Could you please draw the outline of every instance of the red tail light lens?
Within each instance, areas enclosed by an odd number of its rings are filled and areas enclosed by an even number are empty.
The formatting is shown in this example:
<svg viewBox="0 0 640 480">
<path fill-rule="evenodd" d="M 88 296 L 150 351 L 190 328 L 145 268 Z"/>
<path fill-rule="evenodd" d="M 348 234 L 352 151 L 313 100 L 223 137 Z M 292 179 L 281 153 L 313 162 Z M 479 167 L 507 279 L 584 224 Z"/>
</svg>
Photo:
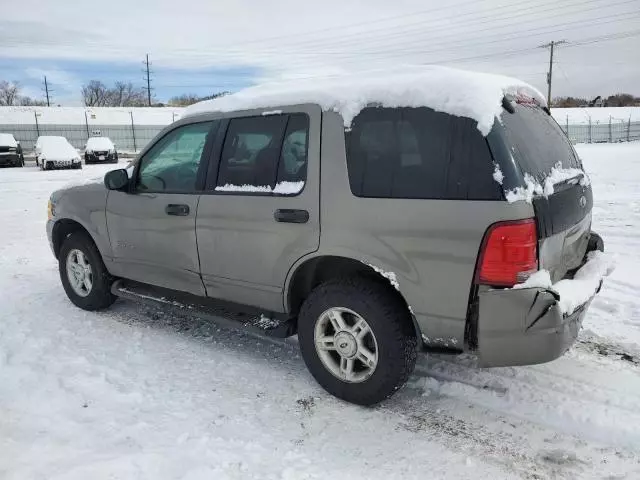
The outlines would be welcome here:
<svg viewBox="0 0 640 480">
<path fill-rule="evenodd" d="M 537 251 L 537 232 L 535 223 L 533 219 L 525 219 L 527 220 L 500 222 L 492 225 L 485 235 L 480 256 L 480 264 L 477 279 L 477 283 L 495 286 L 512 286 L 523 281 L 532 273 L 538 270 Z"/>
</svg>

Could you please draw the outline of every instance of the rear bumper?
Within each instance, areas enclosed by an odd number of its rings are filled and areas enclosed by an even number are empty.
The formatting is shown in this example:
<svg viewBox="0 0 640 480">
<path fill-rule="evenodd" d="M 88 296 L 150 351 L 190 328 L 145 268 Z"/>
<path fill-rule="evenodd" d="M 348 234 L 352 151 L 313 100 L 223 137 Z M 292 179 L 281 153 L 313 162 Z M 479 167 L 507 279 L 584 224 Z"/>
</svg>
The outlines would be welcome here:
<svg viewBox="0 0 640 480">
<path fill-rule="evenodd" d="M 562 313 L 559 293 L 551 289 L 539 287 L 516 289 L 492 289 L 481 292 L 478 297 L 477 339 L 478 343 L 477 353 L 480 366 L 485 367 L 527 365 L 549 362 L 563 355 L 573 344 L 576 340 L 584 318 L 593 299 L 600 290 L 603 281 L 601 277 L 592 296 L 569 314 Z M 590 249 L 603 250 L 601 238 L 594 234 L 598 241 L 590 242 Z"/>
</svg>

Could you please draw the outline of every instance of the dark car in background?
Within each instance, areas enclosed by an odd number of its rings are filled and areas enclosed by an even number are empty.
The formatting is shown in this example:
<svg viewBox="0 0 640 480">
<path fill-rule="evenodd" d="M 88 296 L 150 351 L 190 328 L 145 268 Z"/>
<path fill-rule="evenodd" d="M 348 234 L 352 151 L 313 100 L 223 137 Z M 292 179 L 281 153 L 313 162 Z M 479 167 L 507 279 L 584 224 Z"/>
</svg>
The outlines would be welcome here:
<svg viewBox="0 0 640 480">
<path fill-rule="evenodd" d="M 14 136 L 9 133 L 0 133 L 0 166 L 5 166 L 24 167 L 24 156 L 19 142 L 15 140 Z"/>
<path fill-rule="evenodd" d="M 118 163 L 118 154 L 112 141 L 107 137 L 95 136 L 97 137 L 89 137 L 85 146 L 85 152 L 84 156 L 85 160 L 85 164 L 96 163 Z"/>
</svg>

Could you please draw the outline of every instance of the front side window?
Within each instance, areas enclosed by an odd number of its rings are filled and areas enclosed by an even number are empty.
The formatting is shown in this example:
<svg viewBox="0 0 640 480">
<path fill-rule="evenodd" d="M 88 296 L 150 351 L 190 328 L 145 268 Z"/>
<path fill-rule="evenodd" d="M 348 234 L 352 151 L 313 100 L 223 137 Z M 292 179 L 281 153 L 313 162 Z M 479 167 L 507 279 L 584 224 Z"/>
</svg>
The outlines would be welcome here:
<svg viewBox="0 0 640 480">
<path fill-rule="evenodd" d="M 208 137 L 212 132 L 212 128 L 216 122 L 203 122 L 179 127 L 165 136 L 148 151 L 141 160 L 135 189 L 142 192 L 190 192 L 196 190 L 196 183 L 203 150 Z"/>
<path fill-rule="evenodd" d="M 308 149 L 309 119 L 306 114 L 291 114 L 236 118 L 230 121 L 222 151 L 216 186 L 216 191 L 245 192 L 285 194 L 297 194 L 303 189 L 306 176 Z"/>
</svg>

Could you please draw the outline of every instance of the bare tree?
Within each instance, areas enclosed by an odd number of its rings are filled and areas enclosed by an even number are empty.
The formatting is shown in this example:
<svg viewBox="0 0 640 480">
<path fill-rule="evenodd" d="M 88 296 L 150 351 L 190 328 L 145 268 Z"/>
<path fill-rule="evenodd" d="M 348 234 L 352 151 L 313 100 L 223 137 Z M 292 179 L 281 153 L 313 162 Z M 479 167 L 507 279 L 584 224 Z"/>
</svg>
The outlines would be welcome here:
<svg viewBox="0 0 640 480">
<path fill-rule="evenodd" d="M 225 91 L 226 92 L 221 92 L 215 93 L 211 95 L 201 97 L 197 95 L 192 93 L 179 95 L 171 98 L 168 103 L 172 106 L 181 107 L 191 105 L 200 101 L 207 100 L 223 96 L 230 93 Z"/>
<path fill-rule="evenodd" d="M 82 87 L 82 95 L 85 106 L 93 106 L 97 107 L 106 106 L 107 91 L 107 87 L 100 81 L 96 80 L 92 80 L 87 84 Z"/>
<path fill-rule="evenodd" d="M 47 106 L 47 102 L 43 100 L 40 100 L 34 99 L 28 96 L 20 96 L 18 100 L 19 105 L 22 106 Z"/>
<path fill-rule="evenodd" d="M 16 105 L 17 101 L 18 101 L 20 88 L 18 82 L 14 82 L 0 81 L 0 106 L 11 106 Z"/>
</svg>

